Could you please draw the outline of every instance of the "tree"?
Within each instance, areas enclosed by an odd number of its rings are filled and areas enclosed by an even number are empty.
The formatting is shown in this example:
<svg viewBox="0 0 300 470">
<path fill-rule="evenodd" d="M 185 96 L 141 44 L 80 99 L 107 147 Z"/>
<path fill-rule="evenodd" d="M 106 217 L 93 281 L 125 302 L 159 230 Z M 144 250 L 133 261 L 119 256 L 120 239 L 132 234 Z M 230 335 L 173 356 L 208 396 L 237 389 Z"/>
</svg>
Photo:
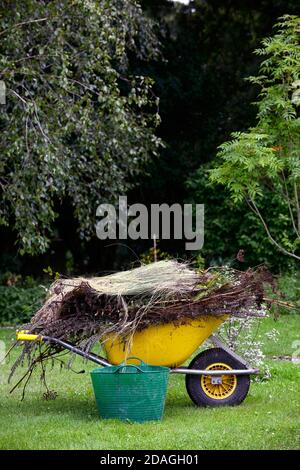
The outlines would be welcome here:
<svg viewBox="0 0 300 470">
<path fill-rule="evenodd" d="M 245 200 L 264 228 L 270 242 L 283 253 L 295 259 L 300 260 L 299 248 L 300 244 L 300 120 L 298 110 L 300 102 L 300 46 L 299 42 L 300 18 L 296 16 L 284 15 L 275 26 L 276 32 L 273 37 L 263 40 L 261 48 L 254 52 L 265 59 L 261 63 L 258 76 L 250 77 L 249 81 L 261 87 L 261 92 L 256 103 L 258 109 L 257 118 L 257 124 L 246 132 L 236 132 L 232 134 L 233 140 L 223 143 L 220 147 L 217 157 L 221 160 L 218 166 L 210 171 L 210 181 L 221 184 L 228 188 L 234 202 L 239 203 Z M 285 230 L 275 236 L 270 229 L 269 222 L 274 214 L 261 210 L 264 201 L 271 193 L 279 206 L 283 221 L 289 220 L 290 230 Z"/>
<path fill-rule="evenodd" d="M 149 77 L 128 75 L 128 52 L 144 60 L 158 57 L 158 43 L 152 29 L 152 22 L 143 16 L 140 6 L 133 0 L 72 0 L 28 0 L 13 2 L 6 0 L 0 4 L 0 80 L 6 84 L 6 105 L 1 105 L 0 126 L 0 187 L 1 193 L 0 224 L 11 224 L 17 235 L 21 253 L 35 254 L 45 252 L 53 234 L 53 225 L 60 203 L 66 198 L 71 201 L 78 222 L 81 239 L 88 239 L 94 231 L 96 205 L 104 201 L 114 202 L 118 194 L 128 190 L 152 154 L 156 154 L 160 141 L 153 132 L 159 121 L 157 99 L 152 90 L 152 81 Z"/>
<path fill-rule="evenodd" d="M 229 192 L 220 184 L 208 184 L 209 174 L 212 164 L 198 168 L 187 184 L 191 195 L 188 201 L 194 203 L 205 202 L 205 240 L 201 255 L 205 257 L 206 263 L 210 265 L 234 264 L 240 266 L 235 258 L 239 250 L 244 250 L 245 254 L 243 266 L 248 267 L 266 263 L 271 267 L 273 272 L 294 268 L 294 264 L 291 258 L 279 253 L 270 243 L 263 227 L 256 215 L 248 208 L 247 204 L 236 204 L 229 196 Z M 269 229 L 277 236 L 284 233 L 290 235 L 290 229 L 288 217 L 284 213 L 280 198 L 274 196 L 271 191 L 266 191 L 263 198 L 260 202 L 260 208 L 262 212 L 269 211 Z"/>
</svg>

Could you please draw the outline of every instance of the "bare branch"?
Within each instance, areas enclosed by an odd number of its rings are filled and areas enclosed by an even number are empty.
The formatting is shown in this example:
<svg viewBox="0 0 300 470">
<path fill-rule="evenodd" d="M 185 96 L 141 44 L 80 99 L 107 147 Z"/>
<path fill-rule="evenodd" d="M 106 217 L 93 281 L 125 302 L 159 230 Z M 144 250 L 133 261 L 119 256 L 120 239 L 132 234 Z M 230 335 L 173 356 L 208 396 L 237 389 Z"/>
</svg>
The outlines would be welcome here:
<svg viewBox="0 0 300 470">
<path fill-rule="evenodd" d="M 27 105 L 28 104 L 26 100 L 19 95 L 18 93 L 11 89 L 10 91 L 9 89 L 9 91 L 18 97 L 23 103 Z"/>
<path fill-rule="evenodd" d="M 300 225 L 299 224 L 299 219 L 298 222 L 298 229 L 295 222 L 295 221 L 290 199 L 287 186 L 286 179 L 283 171 L 282 170 L 282 175 L 284 187 L 284 192 L 283 194 L 287 202 L 289 210 L 291 220 L 293 228 L 298 238 L 300 237 L 300 233 L 299 229 Z M 299 210 L 297 213 L 299 214 Z"/>
<path fill-rule="evenodd" d="M 275 240 L 271 234 L 269 229 L 261 213 L 258 208 L 253 199 L 249 196 L 249 200 L 246 198 L 247 203 L 251 209 L 259 218 L 267 234 L 269 239 L 281 252 L 298 260 L 300 260 L 300 256 L 298 256 L 292 252 L 291 252 L 287 250 L 283 247 Z"/>
<path fill-rule="evenodd" d="M 300 234 L 300 209 L 299 198 L 297 185 L 298 184 L 294 183 L 294 189 L 295 199 L 297 212 L 298 230 Z"/>
<path fill-rule="evenodd" d="M 17 23 L 11 28 L 4 29 L 3 31 L 0 31 L 0 35 L 2 35 L 11 30 L 12 29 L 25 25 L 33 23 L 36 23 L 46 21 L 50 18 L 47 17 L 43 18 L 37 19 L 25 21 L 23 22 Z"/>
<path fill-rule="evenodd" d="M 51 141 L 47 134 L 44 131 L 39 118 L 37 107 L 36 103 L 33 101 L 34 106 L 34 110 L 37 124 L 45 140 L 49 143 L 51 143 Z"/>
</svg>

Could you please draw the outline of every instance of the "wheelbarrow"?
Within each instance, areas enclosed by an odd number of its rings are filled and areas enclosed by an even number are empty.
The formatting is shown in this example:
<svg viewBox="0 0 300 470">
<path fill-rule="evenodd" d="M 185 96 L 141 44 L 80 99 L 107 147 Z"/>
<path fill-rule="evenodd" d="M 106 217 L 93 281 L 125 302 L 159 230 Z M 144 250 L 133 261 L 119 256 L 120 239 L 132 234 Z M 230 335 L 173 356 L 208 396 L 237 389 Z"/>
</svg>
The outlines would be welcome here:
<svg viewBox="0 0 300 470">
<path fill-rule="evenodd" d="M 186 389 L 192 401 L 198 406 L 209 406 L 238 405 L 246 398 L 249 388 L 251 374 L 259 374 L 259 370 L 251 368 L 246 361 L 226 346 L 213 332 L 229 317 L 225 315 L 221 317 L 207 316 L 195 319 L 152 326 L 134 333 L 133 337 L 124 340 L 113 334 L 108 335 L 102 343 L 106 354 L 106 358 L 90 352 L 86 352 L 68 342 L 49 336 L 43 336 L 22 331 L 17 332 L 17 339 L 21 341 L 41 341 L 56 344 L 101 366 L 112 366 L 120 363 L 130 356 L 134 356 L 149 364 L 169 367 L 171 373 L 186 374 Z M 213 346 L 197 354 L 185 368 L 181 366 L 207 339 Z"/>
</svg>

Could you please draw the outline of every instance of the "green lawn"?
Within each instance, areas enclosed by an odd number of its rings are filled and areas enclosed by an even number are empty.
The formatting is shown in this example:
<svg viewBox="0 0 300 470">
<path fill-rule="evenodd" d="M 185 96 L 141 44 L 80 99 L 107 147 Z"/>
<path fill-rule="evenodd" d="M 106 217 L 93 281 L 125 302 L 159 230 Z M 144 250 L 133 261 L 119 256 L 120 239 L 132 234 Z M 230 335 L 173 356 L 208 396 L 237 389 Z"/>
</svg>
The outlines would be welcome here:
<svg viewBox="0 0 300 470">
<path fill-rule="evenodd" d="M 0 425 L 0 449 L 181 449 L 300 449 L 300 364 L 288 362 L 269 360 L 272 373 L 272 380 L 252 384 L 249 395 L 240 407 L 213 409 L 201 409 L 194 406 L 187 395 L 183 376 L 171 376 L 168 392 L 165 415 L 162 422 L 142 424 L 129 424 L 111 420 L 102 420 L 98 417 L 90 381 L 89 374 L 77 375 L 69 371 L 56 369 L 49 371 L 48 380 L 50 388 L 59 392 L 55 401 L 45 401 L 41 399 L 43 389 L 37 376 L 29 383 L 25 400 L 21 403 L 19 391 L 9 395 L 10 387 L 7 383 L 7 375 L 13 358 L 0 367 L 1 372 Z M 264 320 L 260 330 L 260 334 L 274 327 L 280 332 L 279 343 L 265 340 L 265 352 L 269 355 L 289 355 L 293 353 L 292 343 L 296 340 L 300 340 L 300 315 L 285 315 L 276 322 L 270 318 Z M 8 330 L 0 330 L 0 339 L 5 341 L 8 348 L 14 333 Z M 89 370 L 90 366 L 79 359 L 76 363 L 76 368 Z"/>
</svg>

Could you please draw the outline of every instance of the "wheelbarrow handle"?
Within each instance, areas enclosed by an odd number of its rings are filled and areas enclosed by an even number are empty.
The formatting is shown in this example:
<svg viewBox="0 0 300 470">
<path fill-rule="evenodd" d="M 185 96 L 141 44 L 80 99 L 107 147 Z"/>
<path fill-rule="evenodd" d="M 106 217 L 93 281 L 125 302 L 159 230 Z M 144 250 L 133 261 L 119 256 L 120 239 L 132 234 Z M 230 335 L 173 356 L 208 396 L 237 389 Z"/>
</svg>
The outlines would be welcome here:
<svg viewBox="0 0 300 470">
<path fill-rule="evenodd" d="M 43 341 L 43 336 L 37 334 L 29 333 L 25 330 L 21 330 L 16 332 L 16 339 L 19 341 L 34 341 L 38 340 Z"/>
<path fill-rule="evenodd" d="M 29 332 L 22 330 L 24 331 L 17 331 L 16 336 L 18 341 L 34 341 L 38 340 L 42 342 L 47 342 L 59 345 L 63 348 L 68 350 L 95 363 L 99 365 L 106 366 L 111 366 L 104 358 L 93 353 L 88 352 L 81 349 L 67 342 L 53 337 L 42 335 L 27 333 Z"/>
</svg>

